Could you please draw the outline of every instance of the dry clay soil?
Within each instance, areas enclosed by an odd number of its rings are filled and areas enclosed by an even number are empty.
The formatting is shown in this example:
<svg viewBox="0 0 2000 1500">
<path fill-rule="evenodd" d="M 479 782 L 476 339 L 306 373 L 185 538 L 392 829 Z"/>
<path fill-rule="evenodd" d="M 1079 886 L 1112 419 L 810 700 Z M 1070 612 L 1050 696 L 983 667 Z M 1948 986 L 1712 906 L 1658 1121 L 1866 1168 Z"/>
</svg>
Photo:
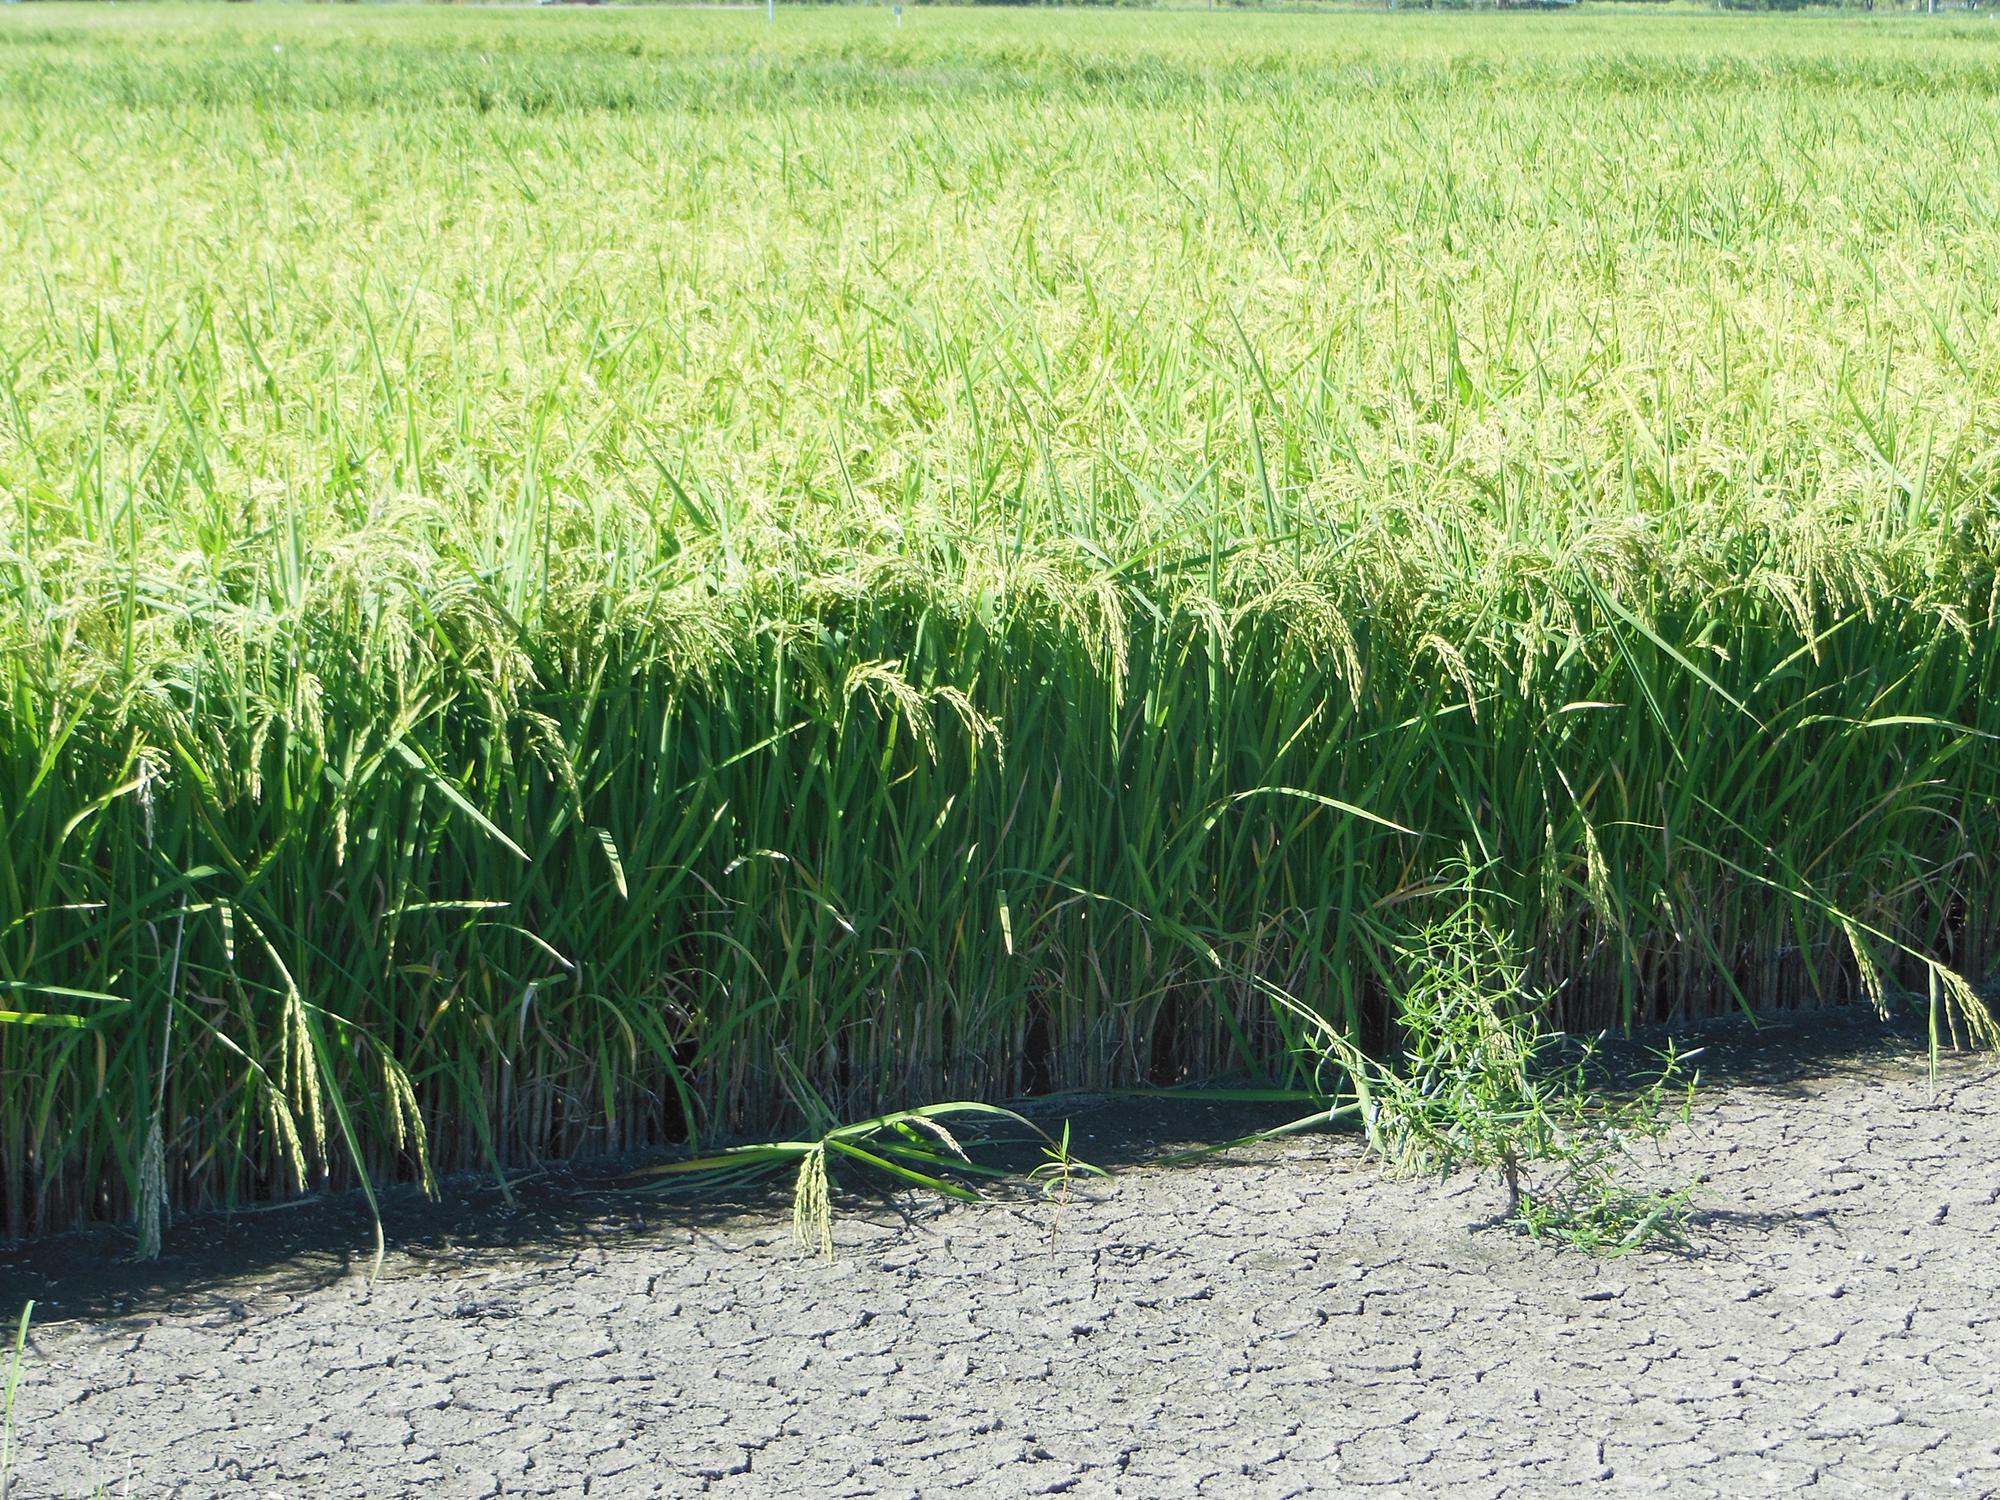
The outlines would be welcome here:
<svg viewBox="0 0 2000 1500">
<path fill-rule="evenodd" d="M 78 1236 L 0 1254 L 5 1301 L 43 1297 L 19 1396 L 12 1500 L 91 1492 L 145 1496 L 1352 1496 L 1389 1487 L 1456 1497 L 1643 1492 L 1683 1495 L 1968 1496 L 2000 1494 L 2000 1075 L 1991 1058 L 1946 1058 L 1934 1079 L 1910 1036 L 1824 1021 L 1715 1038 L 1694 1119 L 1671 1136 L 1661 1172 L 1703 1183 L 1690 1247 L 1605 1261 L 1482 1226 L 1499 1204 L 1490 1183 L 1386 1182 L 1341 1135 L 1300 1136 L 1191 1166 L 1136 1165 L 1056 1206 L 1032 1198 L 949 1209 L 911 1197 L 854 1208 L 840 1219 L 835 1265 L 799 1253 L 781 1208 L 679 1206 L 572 1183 L 510 1208 L 471 1192 L 440 1205 L 392 1204 L 390 1257 L 377 1280 L 365 1277 L 367 1233 L 351 1202 L 175 1228 L 166 1261 L 132 1268 L 118 1235 Z M 1137 1159 L 1160 1138 L 1222 1128 L 1219 1118 L 1131 1118 L 1130 1106 L 1078 1113 L 1078 1153 Z"/>
</svg>

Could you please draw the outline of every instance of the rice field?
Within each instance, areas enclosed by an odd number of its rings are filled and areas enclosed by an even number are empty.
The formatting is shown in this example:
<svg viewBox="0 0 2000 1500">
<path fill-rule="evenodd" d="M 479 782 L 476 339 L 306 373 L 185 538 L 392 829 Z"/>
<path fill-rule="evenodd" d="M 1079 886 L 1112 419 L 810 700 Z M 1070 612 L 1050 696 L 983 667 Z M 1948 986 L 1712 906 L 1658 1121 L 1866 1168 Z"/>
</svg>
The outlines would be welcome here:
<svg viewBox="0 0 2000 1500">
<path fill-rule="evenodd" d="M 1328 1045 L 1393 1046 L 1405 939 L 1469 881 L 1526 965 L 1550 1024 L 1579 1028 L 1920 994 L 1945 1040 L 1991 1032 L 1974 988 L 2000 955 L 2000 282 L 2000 33 L 1983 18 L 1466 17 L 828 10 L 741 13 L 25 6 L 0 17 L 0 1233 L 747 1133 L 953 1098 L 1245 1077 L 1335 1091 Z"/>
</svg>

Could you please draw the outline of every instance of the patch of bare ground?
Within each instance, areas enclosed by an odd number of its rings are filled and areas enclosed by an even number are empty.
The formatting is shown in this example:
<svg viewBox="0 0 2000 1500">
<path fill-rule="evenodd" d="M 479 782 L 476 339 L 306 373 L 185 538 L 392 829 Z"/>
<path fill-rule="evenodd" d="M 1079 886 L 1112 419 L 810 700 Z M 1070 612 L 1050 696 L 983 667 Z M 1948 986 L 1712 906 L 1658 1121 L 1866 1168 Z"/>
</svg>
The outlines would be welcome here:
<svg viewBox="0 0 2000 1500">
<path fill-rule="evenodd" d="M 1691 1495 L 1987 1496 L 2000 1491 L 2000 1073 L 1991 1057 L 1945 1058 L 1934 1081 L 1908 1036 L 1819 1021 L 1757 1038 L 1726 1028 L 1711 1039 L 1711 1084 L 1664 1149 L 1663 1176 L 1703 1179 L 1696 1239 L 1688 1249 L 1602 1261 L 1476 1226 L 1497 1206 L 1488 1183 L 1386 1182 L 1345 1136 L 1302 1137 L 1192 1166 L 1133 1166 L 1108 1184 L 1082 1184 L 1064 1209 L 1026 1199 L 965 1210 L 905 1199 L 844 1214 L 832 1267 L 799 1254 L 779 1210 L 682 1208 L 571 1186 L 509 1211 L 469 1193 L 437 1209 L 398 1205 L 386 1273 L 370 1286 L 350 1204 L 181 1228 L 159 1268 L 124 1268 L 102 1235 L 30 1247 L 0 1261 L 0 1284 L 46 1298 L 21 1399 L 22 1496 L 88 1491 L 168 1496 L 1354 1496 L 1394 1486 L 1470 1499 L 1592 1488 Z M 1220 1122 L 1106 1108 L 1077 1115 L 1079 1154 L 1122 1159 L 1144 1140 L 1213 1131 Z"/>
</svg>

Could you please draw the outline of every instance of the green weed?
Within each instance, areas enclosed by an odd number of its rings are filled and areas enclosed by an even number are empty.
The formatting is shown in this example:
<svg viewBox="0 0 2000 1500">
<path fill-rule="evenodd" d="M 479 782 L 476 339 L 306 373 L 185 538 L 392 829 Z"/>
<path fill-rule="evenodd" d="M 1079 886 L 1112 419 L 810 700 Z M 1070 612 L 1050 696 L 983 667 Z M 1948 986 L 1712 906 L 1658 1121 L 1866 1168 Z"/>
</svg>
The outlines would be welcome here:
<svg viewBox="0 0 2000 1500">
<path fill-rule="evenodd" d="M 1630 1175 L 1634 1145 L 1660 1137 L 1675 1117 L 1687 1119 L 1697 1078 L 1687 1067 L 1697 1054 L 1668 1049 L 1655 1076 L 1638 1089 L 1606 1089 L 1591 1078 L 1595 1046 L 1565 1059 L 1562 1041 L 1541 1029 L 1547 1003 L 1526 986 L 1526 970 L 1470 892 L 1457 910 L 1429 926 L 1401 953 L 1409 976 L 1400 998 L 1401 1049 L 1393 1062 L 1377 1071 L 1364 1117 L 1370 1141 L 1394 1171 L 1446 1174 L 1463 1170 L 1494 1172 L 1508 1195 L 1504 1218 L 1530 1233 L 1598 1251 L 1627 1252 L 1656 1239 L 1679 1239 L 1690 1211 L 1691 1189 L 1633 1187 Z"/>
</svg>

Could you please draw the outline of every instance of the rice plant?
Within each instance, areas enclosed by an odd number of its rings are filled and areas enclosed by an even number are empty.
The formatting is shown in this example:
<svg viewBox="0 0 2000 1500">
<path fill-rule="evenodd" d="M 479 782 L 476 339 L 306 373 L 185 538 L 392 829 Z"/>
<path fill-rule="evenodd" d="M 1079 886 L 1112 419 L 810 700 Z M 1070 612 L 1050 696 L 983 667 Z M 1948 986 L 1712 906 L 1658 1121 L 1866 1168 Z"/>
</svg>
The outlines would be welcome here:
<svg viewBox="0 0 2000 1500">
<path fill-rule="evenodd" d="M 1239 1075 L 1337 1094 L 1393 1047 L 1401 941 L 1458 899 L 1438 870 L 1464 848 L 1553 1028 L 1928 994 L 1942 1040 L 1992 1038 L 1973 983 L 1995 959 L 2000 811 L 2000 331 L 1993 285 L 1999 43 L 1981 22 L 972 13 L 580 14 L 41 6 L 0 13 L 0 1220 L 8 1234 L 135 1216 L 155 1244 L 169 1212 L 529 1160 L 796 1129 L 787 1060 L 842 1121 L 957 1100 Z"/>
<path fill-rule="evenodd" d="M 24 1363 L 27 1339 L 34 1303 L 30 1300 L 22 1307 L 6 1362 L 4 1383 L 0 1383 L 0 1500 L 6 1500 L 12 1489 L 15 1458 L 15 1402 Z"/>
<path fill-rule="evenodd" d="M 980 1194 L 961 1178 L 1007 1177 L 1006 1169 L 976 1162 L 945 1122 L 963 1117 L 982 1122 L 1005 1120 L 1040 1131 L 1015 1111 L 973 1101 L 957 1101 L 896 1111 L 870 1119 L 840 1125 L 825 1115 L 823 1106 L 807 1111 L 811 1132 L 807 1139 L 748 1143 L 646 1169 L 638 1176 L 670 1179 L 660 1187 L 686 1186 L 709 1193 L 782 1171 L 793 1174 L 793 1230 L 797 1244 L 829 1261 L 834 1260 L 835 1166 L 857 1167 L 895 1186 L 912 1187 L 958 1202 L 976 1202 Z M 1028 1176 L 1065 1194 L 1074 1174 L 1104 1175 L 1101 1171 L 1069 1155 L 1067 1126 L 1060 1142 L 1049 1141 L 1045 1162 Z"/>
<path fill-rule="evenodd" d="M 1044 1168 L 1036 1168 L 1030 1180 L 1048 1182 L 1048 1166 L 1061 1172 L 1060 1186 L 1066 1189 L 1070 1172 L 1102 1173 L 1070 1157 L 1066 1124 L 1059 1144 L 1016 1111 L 976 1101 L 955 1101 L 893 1111 L 867 1120 L 840 1122 L 809 1079 L 780 1055 L 807 1134 L 805 1139 L 737 1144 L 708 1155 L 686 1157 L 635 1173 L 636 1180 L 651 1179 L 655 1192 L 684 1188 L 712 1194 L 781 1172 L 792 1174 L 793 1227 L 796 1244 L 828 1261 L 834 1260 L 835 1167 L 861 1170 L 895 1187 L 912 1187 L 958 1202 L 976 1202 L 979 1194 L 965 1179 L 1006 1178 L 1007 1170 L 975 1161 L 947 1122 L 1018 1125 L 1046 1142 Z"/>
</svg>

